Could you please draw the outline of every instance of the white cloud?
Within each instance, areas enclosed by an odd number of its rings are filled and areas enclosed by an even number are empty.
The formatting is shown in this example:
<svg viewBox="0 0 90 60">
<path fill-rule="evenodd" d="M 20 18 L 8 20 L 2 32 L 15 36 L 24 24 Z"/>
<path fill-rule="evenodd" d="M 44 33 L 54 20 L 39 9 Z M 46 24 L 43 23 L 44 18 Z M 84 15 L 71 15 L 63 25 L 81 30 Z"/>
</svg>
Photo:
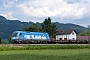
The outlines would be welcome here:
<svg viewBox="0 0 90 60">
<path fill-rule="evenodd" d="M 4 7 L 9 7 L 16 3 L 18 1 L 16 0 L 3 0 L 3 2 L 2 2 Z"/>
<path fill-rule="evenodd" d="M 5 17 L 6 19 L 10 19 L 15 20 L 17 19 L 12 16 L 12 12 L 10 12 L 6 13 L 0 14 L 1 15 Z"/>
<path fill-rule="evenodd" d="M 32 0 L 27 2 L 26 2 L 17 6 L 19 9 L 27 15 L 32 16 L 41 17 L 46 16 L 46 17 L 50 16 L 48 17 L 58 16 L 60 18 L 68 18 L 72 19 L 70 18 L 75 19 L 79 19 L 83 17 L 86 13 L 87 12 L 87 8 L 82 5 L 80 5 L 80 3 L 71 4 L 67 4 L 66 1 L 60 0 L 55 0 L 57 1 L 53 0 L 42 0 L 44 1 L 40 0 Z"/>
</svg>

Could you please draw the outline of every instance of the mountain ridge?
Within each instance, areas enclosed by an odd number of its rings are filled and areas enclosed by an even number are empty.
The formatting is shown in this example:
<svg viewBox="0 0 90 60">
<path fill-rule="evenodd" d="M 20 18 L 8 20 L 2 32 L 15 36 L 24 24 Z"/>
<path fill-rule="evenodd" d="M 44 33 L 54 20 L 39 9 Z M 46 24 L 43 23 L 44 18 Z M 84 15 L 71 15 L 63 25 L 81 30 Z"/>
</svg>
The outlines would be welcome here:
<svg viewBox="0 0 90 60">
<path fill-rule="evenodd" d="M 4 38 L 8 38 L 12 33 L 13 32 L 17 30 L 21 30 L 25 27 L 29 26 L 30 24 L 35 23 L 30 21 L 31 22 L 22 22 L 19 20 L 7 20 L 4 16 L 0 16 L 0 37 Z M 66 29 L 73 29 L 77 31 L 79 33 L 80 33 L 87 29 L 88 28 L 86 28 L 82 26 L 70 23 L 65 23 L 67 24 L 57 22 L 53 22 L 51 23 L 56 23 L 57 29 L 59 30 L 63 28 Z M 36 22 L 36 23 L 41 29 L 41 25 L 40 24 L 42 23 Z"/>
</svg>

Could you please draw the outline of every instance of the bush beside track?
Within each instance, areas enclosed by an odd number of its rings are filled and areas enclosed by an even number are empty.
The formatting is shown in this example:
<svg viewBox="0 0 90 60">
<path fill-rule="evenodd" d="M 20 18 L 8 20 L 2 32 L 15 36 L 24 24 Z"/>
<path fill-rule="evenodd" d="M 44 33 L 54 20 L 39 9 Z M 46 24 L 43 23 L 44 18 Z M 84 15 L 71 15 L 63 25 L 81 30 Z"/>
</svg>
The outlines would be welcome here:
<svg viewBox="0 0 90 60">
<path fill-rule="evenodd" d="M 5 45 L 4 44 L 0 46 L 0 51 L 13 50 L 36 50 L 49 49 L 90 49 L 90 45 L 64 45 L 54 46 L 56 45 L 43 46 L 40 45 L 40 46 L 35 45 L 31 46 L 30 45 L 24 46 L 19 47 L 21 46 L 18 47 L 18 46 Z"/>
</svg>

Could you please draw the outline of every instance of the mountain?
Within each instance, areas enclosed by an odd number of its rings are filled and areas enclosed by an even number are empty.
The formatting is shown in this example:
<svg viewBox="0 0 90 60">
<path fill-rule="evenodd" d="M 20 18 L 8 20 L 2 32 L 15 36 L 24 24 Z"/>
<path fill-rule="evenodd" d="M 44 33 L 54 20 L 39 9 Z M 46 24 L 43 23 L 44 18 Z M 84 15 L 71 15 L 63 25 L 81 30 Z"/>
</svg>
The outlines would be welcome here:
<svg viewBox="0 0 90 60">
<path fill-rule="evenodd" d="M 65 28 L 63 29 L 68 29 L 68 30 L 72 29 L 76 30 L 78 34 L 82 33 L 84 31 L 88 29 L 82 26 L 70 23 L 65 23 L 67 24 L 56 22 L 56 25 L 58 29 L 59 30 Z"/>
<path fill-rule="evenodd" d="M 22 22 L 18 20 L 7 20 L 5 17 L 1 16 L 0 17 L 0 37 L 4 38 L 8 38 L 12 33 L 14 31 L 18 30 L 22 30 L 23 28 L 24 27 L 25 27 L 33 23 L 34 22 Z"/>
<path fill-rule="evenodd" d="M 8 38 L 12 34 L 12 32 L 16 31 L 16 30 L 22 30 L 25 27 L 29 26 L 30 24 L 32 24 L 33 22 L 22 22 L 18 20 L 7 20 L 5 17 L 2 16 L 0 16 L 0 36 L 1 38 Z M 76 25 L 76 24 L 71 24 L 71 23 L 63 24 L 64 23 L 54 22 L 54 23 L 56 23 L 56 25 L 59 31 L 60 29 L 64 28 L 64 29 L 75 29 L 79 33 L 83 32 L 87 28 L 84 27 L 79 25 Z M 40 23 L 38 21 L 37 24 L 41 28 L 41 26 Z M 53 23 L 53 22 L 52 22 Z"/>
</svg>

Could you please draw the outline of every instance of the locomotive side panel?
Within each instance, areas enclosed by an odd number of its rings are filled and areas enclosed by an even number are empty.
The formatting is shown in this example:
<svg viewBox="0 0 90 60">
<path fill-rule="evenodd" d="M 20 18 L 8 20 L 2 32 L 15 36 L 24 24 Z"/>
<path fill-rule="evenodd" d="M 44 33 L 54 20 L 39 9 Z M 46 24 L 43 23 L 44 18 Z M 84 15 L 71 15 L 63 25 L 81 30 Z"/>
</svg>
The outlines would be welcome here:
<svg viewBox="0 0 90 60">
<path fill-rule="evenodd" d="M 45 42 L 50 41 L 50 39 L 48 33 L 40 32 L 29 32 L 19 31 L 15 31 L 12 35 L 12 41 L 21 43 L 24 42 L 22 43 L 26 42 L 29 43 L 32 42 L 36 42 L 34 43 L 39 42 Z M 15 34 L 16 34 L 16 35 L 15 36 Z"/>
</svg>

